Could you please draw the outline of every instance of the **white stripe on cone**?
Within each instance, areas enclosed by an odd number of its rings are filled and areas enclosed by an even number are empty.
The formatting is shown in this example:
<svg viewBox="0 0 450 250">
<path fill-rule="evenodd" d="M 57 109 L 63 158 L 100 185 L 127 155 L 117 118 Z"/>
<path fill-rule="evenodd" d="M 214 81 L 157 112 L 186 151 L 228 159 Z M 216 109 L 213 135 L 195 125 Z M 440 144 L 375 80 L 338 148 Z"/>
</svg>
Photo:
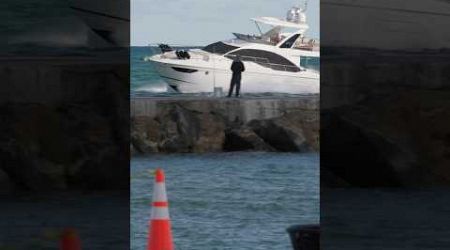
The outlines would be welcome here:
<svg viewBox="0 0 450 250">
<path fill-rule="evenodd" d="M 165 220 L 169 220 L 169 212 L 167 207 L 153 207 L 151 213 L 151 219 L 153 220 L 157 219 L 160 220 L 164 219 Z"/>
<path fill-rule="evenodd" d="M 165 185 L 165 182 L 155 182 L 154 186 L 153 195 L 153 202 L 167 202 L 167 197 Z"/>
</svg>

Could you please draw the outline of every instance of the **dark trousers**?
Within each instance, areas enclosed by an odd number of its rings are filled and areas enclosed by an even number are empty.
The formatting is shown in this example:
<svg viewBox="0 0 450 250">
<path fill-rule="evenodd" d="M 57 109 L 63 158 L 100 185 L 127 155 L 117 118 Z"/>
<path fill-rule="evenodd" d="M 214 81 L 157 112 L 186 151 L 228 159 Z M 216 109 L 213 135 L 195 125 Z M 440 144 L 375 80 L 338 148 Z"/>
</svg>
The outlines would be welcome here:
<svg viewBox="0 0 450 250">
<path fill-rule="evenodd" d="M 228 96 L 231 97 L 231 96 L 233 92 L 234 87 L 236 87 L 236 97 L 239 96 L 240 87 L 241 83 L 241 74 L 235 74 L 233 73 L 230 85 Z"/>
</svg>

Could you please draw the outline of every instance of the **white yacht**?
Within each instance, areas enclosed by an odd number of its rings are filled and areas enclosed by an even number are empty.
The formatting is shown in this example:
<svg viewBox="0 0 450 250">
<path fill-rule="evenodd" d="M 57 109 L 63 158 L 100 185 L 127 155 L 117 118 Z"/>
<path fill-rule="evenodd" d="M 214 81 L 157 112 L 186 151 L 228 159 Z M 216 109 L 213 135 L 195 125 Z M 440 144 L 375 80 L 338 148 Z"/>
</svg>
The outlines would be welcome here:
<svg viewBox="0 0 450 250">
<path fill-rule="evenodd" d="M 160 46 L 163 53 L 150 57 L 158 73 L 174 90 L 185 93 L 202 92 L 211 92 L 219 88 L 226 92 L 229 88 L 231 77 L 230 65 L 238 54 L 244 63 L 246 69 L 242 76 L 241 92 L 246 93 L 264 92 L 287 93 L 318 93 L 320 88 L 319 57 L 320 59 L 319 44 L 317 40 L 306 38 L 304 34 L 308 28 L 306 21 L 305 8 L 294 7 L 288 11 L 286 19 L 267 17 L 252 18 L 260 31 L 260 35 L 247 35 L 234 33 L 235 38 L 210 44 L 201 49 L 191 49 L 187 51 L 175 51 L 167 45 Z M 261 32 L 261 24 L 269 25 L 271 29 L 265 33 Z"/>
</svg>

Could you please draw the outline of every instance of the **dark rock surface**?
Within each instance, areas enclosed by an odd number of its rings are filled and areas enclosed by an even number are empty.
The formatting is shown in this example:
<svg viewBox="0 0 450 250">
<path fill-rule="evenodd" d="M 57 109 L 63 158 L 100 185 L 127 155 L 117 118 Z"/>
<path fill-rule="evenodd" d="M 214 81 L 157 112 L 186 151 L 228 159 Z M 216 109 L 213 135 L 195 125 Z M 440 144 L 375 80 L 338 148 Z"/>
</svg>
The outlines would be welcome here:
<svg viewBox="0 0 450 250">
<path fill-rule="evenodd" d="M 137 117 L 132 119 L 131 143 L 138 153 L 173 152 L 216 152 L 221 150 L 225 136 L 224 129 L 225 129 L 223 120 L 219 117 L 210 113 L 202 113 L 189 110 L 179 105 L 169 106 L 154 119 L 146 117 Z"/>
<path fill-rule="evenodd" d="M 55 190 L 128 188 L 129 178 L 129 119 L 128 115 L 129 104 L 128 93 L 129 87 L 123 79 L 128 79 L 128 65 L 106 64 L 95 63 L 90 67 L 83 64 L 50 61 L 42 64 L 14 63 L 0 64 L 2 75 L 13 88 L 2 88 L 0 106 L 0 171 L 1 175 L 0 186 L 6 185 L 15 190 L 46 191 Z M 39 77 L 27 77 L 27 75 L 38 75 Z M 31 91 L 36 95 L 28 95 Z M 9 95 L 16 95 L 15 99 Z"/>
<path fill-rule="evenodd" d="M 9 194 L 12 192 L 13 192 L 13 184 L 10 178 L 7 173 L 0 169 L 0 195 Z"/>
<path fill-rule="evenodd" d="M 450 73 L 449 54 L 432 55 L 399 53 L 395 56 L 364 56 L 362 52 L 353 58 L 344 58 L 329 60 L 321 58 L 322 69 L 331 74 L 325 74 L 321 84 L 323 99 L 321 115 L 321 173 L 328 173 L 321 183 L 327 186 L 333 186 L 337 183 L 345 183 L 351 186 L 366 187 L 421 187 L 446 185 L 450 184 L 450 118 Z"/>
<path fill-rule="evenodd" d="M 131 129 L 132 147 L 141 154 L 156 153 L 172 153 L 238 151 L 268 151 L 301 152 L 318 151 L 318 137 L 319 125 L 317 104 L 312 106 L 311 102 L 318 102 L 318 96 L 310 97 L 310 102 L 299 102 L 294 100 L 296 105 L 292 105 L 290 109 L 284 109 L 290 102 L 285 103 L 280 99 L 274 103 L 283 109 L 273 111 L 274 101 L 268 99 L 268 108 L 271 113 L 269 119 L 264 109 L 266 104 L 263 99 L 249 105 L 259 112 L 248 111 L 246 114 L 242 109 L 249 108 L 238 102 L 248 102 L 248 100 L 233 100 L 228 103 L 224 103 L 223 99 L 185 100 L 160 101 L 151 99 L 145 101 L 158 108 L 146 111 L 151 115 L 134 115 L 131 119 Z M 247 121 L 248 116 L 252 118 Z"/>
<path fill-rule="evenodd" d="M 333 114 L 322 120 L 324 125 L 322 137 L 328 145 L 322 152 L 322 157 L 338 162 L 342 160 L 348 164 L 326 164 L 322 166 L 330 169 L 346 180 L 356 185 L 367 186 L 375 185 L 388 186 L 397 186 L 401 185 L 414 186 L 442 185 L 450 182 L 450 146 L 448 142 L 450 131 L 450 124 L 448 119 L 450 111 L 441 105 L 446 102 L 450 107 L 450 91 L 437 96 L 434 92 L 420 91 L 406 91 L 397 95 L 369 102 L 365 102 L 351 109 L 334 110 Z M 339 152 L 338 148 L 347 151 L 351 150 L 352 154 L 343 160 L 342 155 L 349 152 Z"/>
<path fill-rule="evenodd" d="M 262 151 L 276 151 L 276 149 L 269 145 L 250 128 L 246 127 L 241 127 L 243 128 L 229 129 L 225 132 L 226 138 L 224 144 L 224 151 L 245 151 L 249 150 Z"/>
<path fill-rule="evenodd" d="M 288 152 L 299 151 L 305 151 L 307 148 L 306 142 L 302 134 L 301 128 L 293 128 L 281 120 L 257 120 L 250 122 L 249 126 L 251 127 L 256 134 L 266 142 L 271 145 L 276 149 L 280 151 Z"/>
</svg>

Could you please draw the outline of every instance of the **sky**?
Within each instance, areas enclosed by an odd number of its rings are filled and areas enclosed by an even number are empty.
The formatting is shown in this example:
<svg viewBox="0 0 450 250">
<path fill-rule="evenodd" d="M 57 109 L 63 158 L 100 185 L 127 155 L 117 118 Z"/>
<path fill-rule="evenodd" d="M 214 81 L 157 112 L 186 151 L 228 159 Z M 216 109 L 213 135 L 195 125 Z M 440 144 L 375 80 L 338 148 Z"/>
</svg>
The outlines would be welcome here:
<svg viewBox="0 0 450 250">
<path fill-rule="evenodd" d="M 201 46 L 233 37 L 232 32 L 248 34 L 257 34 L 258 32 L 254 22 L 250 21 L 251 17 L 269 16 L 285 18 L 288 10 L 295 5 L 300 5 L 304 2 L 300 0 L 131 0 L 131 46 L 145 46 L 149 44 L 162 43 L 167 43 L 173 45 L 194 45 Z M 309 37 L 319 39 L 320 29 L 320 15 L 319 0 L 308 0 L 307 19 L 310 28 L 306 34 Z"/>
</svg>

